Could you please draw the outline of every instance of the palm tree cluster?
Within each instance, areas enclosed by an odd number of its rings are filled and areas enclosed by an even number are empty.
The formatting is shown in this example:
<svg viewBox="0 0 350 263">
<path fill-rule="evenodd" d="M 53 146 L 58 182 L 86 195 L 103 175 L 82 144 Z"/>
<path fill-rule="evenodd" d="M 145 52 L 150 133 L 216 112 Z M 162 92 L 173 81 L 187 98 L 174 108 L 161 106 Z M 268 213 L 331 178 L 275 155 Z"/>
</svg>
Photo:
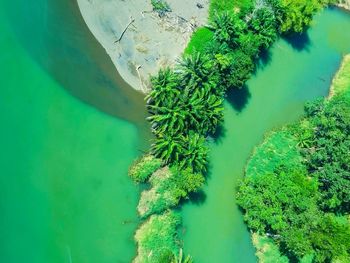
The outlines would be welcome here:
<svg viewBox="0 0 350 263">
<path fill-rule="evenodd" d="M 215 61 L 216 66 L 215 69 L 218 73 L 222 82 L 226 89 L 231 88 L 242 88 L 251 75 L 255 68 L 255 61 L 263 49 L 267 49 L 276 39 L 278 34 L 278 25 L 275 14 L 270 5 L 266 2 L 265 4 L 254 8 L 250 13 L 245 16 L 239 13 L 225 12 L 220 13 L 215 16 L 209 27 L 213 32 L 213 43 L 208 46 L 208 53 L 212 61 Z"/>
<path fill-rule="evenodd" d="M 190 168 L 195 172 L 206 172 L 206 167 L 208 150 L 205 139 L 209 135 L 215 133 L 216 127 L 223 121 L 223 98 L 218 87 L 215 73 L 212 69 L 212 64 L 208 57 L 197 53 L 192 56 L 185 56 L 178 64 L 174 72 L 168 68 L 159 71 L 158 75 L 151 78 L 153 88 L 146 98 L 148 103 L 148 109 L 151 116 L 147 119 L 152 123 L 152 130 L 156 138 L 152 146 L 152 151 L 154 155 L 162 159 L 168 164 L 175 164 L 182 168 Z"/>
</svg>

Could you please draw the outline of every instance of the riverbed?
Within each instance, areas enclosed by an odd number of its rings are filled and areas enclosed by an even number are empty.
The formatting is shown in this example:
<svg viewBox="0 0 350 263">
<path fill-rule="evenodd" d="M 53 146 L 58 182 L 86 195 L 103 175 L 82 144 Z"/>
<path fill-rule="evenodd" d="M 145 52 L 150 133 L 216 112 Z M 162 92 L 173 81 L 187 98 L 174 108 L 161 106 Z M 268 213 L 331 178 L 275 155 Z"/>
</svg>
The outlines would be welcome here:
<svg viewBox="0 0 350 263">
<path fill-rule="evenodd" d="M 350 15 L 337 9 L 329 9 L 316 16 L 312 27 L 304 35 L 297 35 L 288 39 L 281 39 L 274 45 L 269 53 L 265 54 L 255 75 L 248 81 L 246 90 L 230 94 L 226 103 L 225 122 L 221 138 L 211 144 L 210 173 L 204 191 L 197 202 L 185 205 L 182 211 L 184 222 L 183 230 L 185 251 L 193 256 L 196 262 L 203 263 L 219 262 L 224 263 L 241 262 L 248 263 L 257 261 L 248 231 L 244 225 L 242 215 L 237 206 L 234 197 L 236 188 L 244 173 L 244 167 L 254 147 L 262 141 L 265 132 L 296 120 L 302 115 L 305 102 L 321 96 L 327 95 L 333 75 L 337 70 L 344 54 L 350 52 L 350 34 L 346 31 L 350 26 Z"/>
</svg>

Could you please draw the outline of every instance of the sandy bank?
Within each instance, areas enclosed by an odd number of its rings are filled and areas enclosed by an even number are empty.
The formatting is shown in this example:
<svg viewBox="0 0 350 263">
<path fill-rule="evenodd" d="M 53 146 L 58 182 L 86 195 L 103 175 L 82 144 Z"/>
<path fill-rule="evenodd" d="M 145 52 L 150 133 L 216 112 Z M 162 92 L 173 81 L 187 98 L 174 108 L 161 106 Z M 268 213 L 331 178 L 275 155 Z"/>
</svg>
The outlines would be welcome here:
<svg viewBox="0 0 350 263">
<path fill-rule="evenodd" d="M 338 4 L 336 5 L 339 7 L 350 11 L 350 0 L 340 0 Z"/>
<path fill-rule="evenodd" d="M 207 23 L 207 19 L 209 4 L 209 0 L 198 0 L 194 1 L 180 0 L 166 0 L 173 11 L 163 17 L 159 17 L 157 13 L 152 11 L 151 0 L 77 0 L 83 17 L 91 31 L 108 53 L 121 76 L 133 87 L 138 90 L 145 92 L 149 89 L 149 76 L 154 74 L 162 67 L 167 65 L 171 66 L 182 53 L 196 27 L 201 26 Z M 118 42 L 125 28 L 128 28 L 119 42 Z"/>
</svg>

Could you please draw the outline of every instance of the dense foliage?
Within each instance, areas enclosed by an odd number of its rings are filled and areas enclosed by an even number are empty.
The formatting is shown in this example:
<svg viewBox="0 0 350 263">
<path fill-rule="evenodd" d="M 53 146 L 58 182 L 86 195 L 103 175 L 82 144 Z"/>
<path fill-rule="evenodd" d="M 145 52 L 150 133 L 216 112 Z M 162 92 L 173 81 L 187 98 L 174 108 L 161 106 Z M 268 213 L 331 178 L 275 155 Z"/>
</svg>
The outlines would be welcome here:
<svg viewBox="0 0 350 263">
<path fill-rule="evenodd" d="M 314 14 L 328 4 L 336 2 L 332 0 L 307 0 L 309 1 L 301 0 L 267 0 L 271 3 L 276 14 L 278 14 L 277 18 L 280 23 L 280 32 L 302 32 L 305 28 L 311 24 Z"/>
<path fill-rule="evenodd" d="M 152 130 L 156 137 L 152 147 L 152 153 L 157 157 L 162 159 L 168 164 L 174 164 L 183 169 L 192 169 L 194 173 L 206 171 L 208 149 L 206 145 L 205 138 L 215 133 L 216 129 L 223 121 L 223 102 L 226 91 L 231 88 L 242 88 L 251 75 L 255 68 L 255 61 L 262 50 L 267 48 L 277 39 L 277 24 L 273 11 L 268 3 L 253 9 L 246 20 L 240 13 L 221 11 L 213 16 L 210 28 L 201 30 L 199 34 L 212 35 L 212 41 L 205 46 L 201 45 L 197 48 L 203 52 L 197 52 L 195 41 L 190 43 L 192 53 L 184 55 L 174 70 L 167 68 L 159 71 L 158 75 L 151 78 L 152 90 L 147 97 L 148 107 L 150 114 L 149 120 L 152 124 Z"/>
<path fill-rule="evenodd" d="M 322 205 L 324 210 L 340 213 L 350 213 L 350 107 L 349 102 L 339 97 L 335 97 L 330 104 L 319 100 L 306 106 L 307 123 L 303 125 L 302 129 L 297 129 L 297 136 L 302 139 L 301 144 L 303 156 L 306 160 L 305 163 L 311 175 L 319 181 L 322 195 Z"/>
<path fill-rule="evenodd" d="M 270 238 L 279 246 L 280 251 L 291 259 L 303 259 L 308 262 L 346 262 L 350 257 L 350 225 L 349 218 L 350 174 L 350 98 L 348 92 L 343 92 L 329 100 L 318 100 L 305 106 L 305 117 L 302 121 L 283 130 L 274 133 L 268 137 L 266 142 L 257 149 L 247 168 L 247 177 L 240 187 L 237 196 L 238 203 L 245 212 L 245 220 L 253 231 Z M 279 138 L 291 138 L 280 144 Z M 275 153 L 270 160 L 268 156 L 271 152 Z"/>
</svg>

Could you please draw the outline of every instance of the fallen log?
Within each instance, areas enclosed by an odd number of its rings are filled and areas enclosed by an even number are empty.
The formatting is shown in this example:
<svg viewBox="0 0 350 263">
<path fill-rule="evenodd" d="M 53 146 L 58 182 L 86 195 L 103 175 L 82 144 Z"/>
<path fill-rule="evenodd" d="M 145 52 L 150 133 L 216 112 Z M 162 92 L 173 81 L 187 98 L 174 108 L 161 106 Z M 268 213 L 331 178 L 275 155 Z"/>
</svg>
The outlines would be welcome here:
<svg viewBox="0 0 350 263">
<path fill-rule="evenodd" d="M 124 35 L 132 23 L 133 24 L 135 21 L 136 20 L 132 17 L 130 17 L 130 21 L 129 23 L 125 28 L 121 34 L 118 40 L 117 40 L 113 43 L 119 43 L 122 39 Z"/>
</svg>

